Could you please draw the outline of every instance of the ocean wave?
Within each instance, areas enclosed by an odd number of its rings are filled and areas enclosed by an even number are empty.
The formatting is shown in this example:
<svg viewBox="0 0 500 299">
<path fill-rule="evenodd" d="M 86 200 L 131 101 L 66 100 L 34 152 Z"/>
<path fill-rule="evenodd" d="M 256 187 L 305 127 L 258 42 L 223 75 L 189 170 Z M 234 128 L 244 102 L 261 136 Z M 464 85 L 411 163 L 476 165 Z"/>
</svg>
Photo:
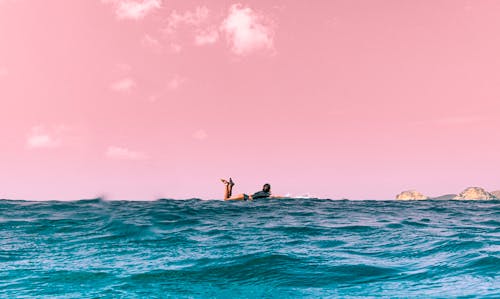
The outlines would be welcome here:
<svg viewBox="0 0 500 299">
<path fill-rule="evenodd" d="M 174 297 L 372 297 L 449 297 L 464 296 L 493 297 L 500 292 L 500 241 L 499 202 L 424 201 L 420 202 L 323 200 L 319 199 L 296 199 L 243 202 L 206 201 L 202 200 L 110 201 L 101 198 L 67 202 L 37 202 L 0 200 L 0 297 L 107 297 L 149 297 L 164 294 Z"/>
</svg>

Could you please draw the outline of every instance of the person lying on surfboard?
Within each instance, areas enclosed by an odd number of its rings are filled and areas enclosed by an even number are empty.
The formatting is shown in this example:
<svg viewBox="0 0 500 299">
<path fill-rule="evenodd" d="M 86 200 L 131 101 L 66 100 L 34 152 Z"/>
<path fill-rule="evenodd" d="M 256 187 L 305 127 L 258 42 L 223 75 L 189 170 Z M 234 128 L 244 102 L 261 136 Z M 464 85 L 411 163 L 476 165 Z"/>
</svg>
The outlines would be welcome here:
<svg viewBox="0 0 500 299">
<path fill-rule="evenodd" d="M 230 177 L 229 180 L 221 179 L 225 186 L 224 200 L 250 200 L 264 198 L 277 198 L 282 196 L 276 196 L 271 194 L 271 188 L 270 184 L 267 183 L 263 185 L 262 191 L 259 191 L 251 195 L 244 194 L 240 194 L 233 196 L 232 195 L 232 189 L 235 184 L 234 183 Z"/>
</svg>

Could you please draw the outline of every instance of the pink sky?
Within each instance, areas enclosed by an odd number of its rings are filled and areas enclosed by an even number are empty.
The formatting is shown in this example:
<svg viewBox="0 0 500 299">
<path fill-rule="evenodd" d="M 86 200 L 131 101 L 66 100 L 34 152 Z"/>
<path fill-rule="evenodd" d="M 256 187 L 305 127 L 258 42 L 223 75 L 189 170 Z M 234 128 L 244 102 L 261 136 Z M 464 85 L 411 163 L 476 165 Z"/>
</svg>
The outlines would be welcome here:
<svg viewBox="0 0 500 299">
<path fill-rule="evenodd" d="M 237 183 L 235 192 L 253 192 L 269 181 L 275 193 L 297 195 L 308 194 L 322 198 L 391 199 L 402 190 L 416 189 L 429 196 L 460 192 L 468 186 L 481 186 L 489 190 L 500 189 L 500 121 L 497 116 L 500 106 L 500 1 L 404 1 L 400 0 L 288 1 L 255 0 L 238 3 L 233 1 L 143 0 L 0 0 L 0 167 L 0 197 L 30 199 L 77 199 L 101 196 L 112 199 L 201 198 L 222 198 L 223 185 L 217 179 L 232 176 Z"/>
</svg>

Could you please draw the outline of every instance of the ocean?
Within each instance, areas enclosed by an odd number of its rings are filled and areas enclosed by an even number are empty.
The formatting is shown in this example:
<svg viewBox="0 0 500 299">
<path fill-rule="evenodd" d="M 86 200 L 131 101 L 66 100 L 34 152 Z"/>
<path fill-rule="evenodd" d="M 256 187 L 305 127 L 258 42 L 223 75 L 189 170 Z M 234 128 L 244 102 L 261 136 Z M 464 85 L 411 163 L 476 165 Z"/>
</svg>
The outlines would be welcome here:
<svg viewBox="0 0 500 299">
<path fill-rule="evenodd" d="M 101 199 L 75 201 L 52 201 L 44 202 L 0 200 L 0 298 L 290 298 L 436 298 L 451 297 L 474 298 L 500 298 L 500 201 L 362 201 L 311 199 L 279 199 L 232 202 L 213 200 L 106 201 Z"/>
</svg>

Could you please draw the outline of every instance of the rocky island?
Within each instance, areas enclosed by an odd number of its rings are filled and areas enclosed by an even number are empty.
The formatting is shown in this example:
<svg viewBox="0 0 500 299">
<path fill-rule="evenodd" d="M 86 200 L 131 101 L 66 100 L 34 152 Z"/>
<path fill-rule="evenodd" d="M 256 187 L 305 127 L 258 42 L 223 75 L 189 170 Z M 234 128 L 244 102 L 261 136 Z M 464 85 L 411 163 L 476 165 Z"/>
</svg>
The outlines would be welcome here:
<svg viewBox="0 0 500 299">
<path fill-rule="evenodd" d="M 396 200 L 425 200 L 429 199 L 436 200 L 489 200 L 500 199 L 500 190 L 496 191 L 489 192 L 484 189 L 480 187 L 468 187 L 463 191 L 459 194 L 446 194 L 441 196 L 435 197 L 429 197 L 424 195 L 416 190 L 412 190 L 404 191 L 396 195 Z"/>
<path fill-rule="evenodd" d="M 496 190 L 496 191 L 489 192 L 495 196 L 495 197 L 500 199 L 500 190 Z"/>
<path fill-rule="evenodd" d="M 443 195 L 435 197 L 430 198 L 430 199 L 435 200 L 450 200 L 454 199 L 457 195 L 458 194 L 447 194 Z"/>
<path fill-rule="evenodd" d="M 482 188 L 478 187 L 468 187 L 462 192 L 453 198 L 453 199 L 458 200 L 486 200 L 497 199 L 497 197 L 491 193 L 488 192 Z"/>
<path fill-rule="evenodd" d="M 404 191 L 397 195 L 396 194 L 396 199 L 399 200 L 425 200 L 430 198 L 426 196 L 419 192 L 415 190 L 407 190 L 409 191 Z"/>
</svg>

